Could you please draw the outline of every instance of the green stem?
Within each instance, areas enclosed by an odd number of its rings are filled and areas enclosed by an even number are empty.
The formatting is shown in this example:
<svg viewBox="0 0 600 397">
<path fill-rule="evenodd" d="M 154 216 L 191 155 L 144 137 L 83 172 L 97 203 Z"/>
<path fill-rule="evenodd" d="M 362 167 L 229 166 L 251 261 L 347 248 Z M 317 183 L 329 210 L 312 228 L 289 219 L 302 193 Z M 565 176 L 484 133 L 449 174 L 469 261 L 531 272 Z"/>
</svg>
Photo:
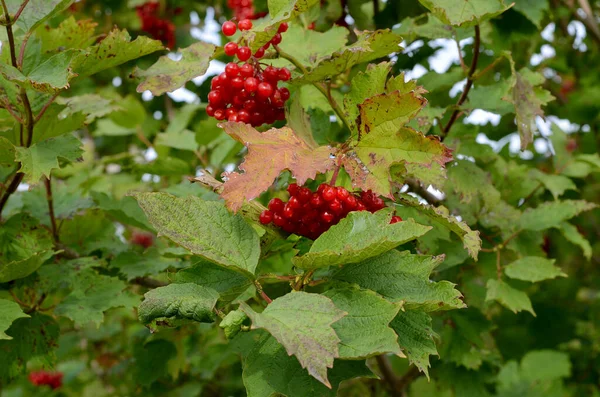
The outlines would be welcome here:
<svg viewBox="0 0 600 397">
<path fill-rule="evenodd" d="M 322 83 L 314 82 L 313 85 L 315 87 L 326 97 L 335 113 L 338 119 L 340 119 L 347 128 L 351 131 L 353 130 L 349 121 L 344 114 L 343 111 L 339 105 L 331 95 L 331 91 L 327 87 L 326 85 Z M 281 57 L 291 62 L 298 69 L 304 74 L 302 75 L 307 75 L 308 73 L 307 69 L 293 56 L 281 50 L 280 46 L 274 46 L 280 57 Z"/>
<path fill-rule="evenodd" d="M 7 6 L 5 0 L 0 0 L 2 4 L 7 25 L 5 26 L 7 31 L 7 35 L 9 44 L 10 53 L 12 66 L 17 68 L 17 62 L 15 46 L 14 37 L 12 29 L 12 23 L 9 11 Z"/>
<path fill-rule="evenodd" d="M 59 243 L 59 237 L 55 214 L 54 209 L 53 201 L 53 197 L 51 183 L 51 177 L 47 177 L 49 178 L 44 178 L 44 181 L 46 189 L 46 197 L 48 205 L 50 221 L 51 221 L 51 226 L 53 239 L 55 244 Z"/>
</svg>

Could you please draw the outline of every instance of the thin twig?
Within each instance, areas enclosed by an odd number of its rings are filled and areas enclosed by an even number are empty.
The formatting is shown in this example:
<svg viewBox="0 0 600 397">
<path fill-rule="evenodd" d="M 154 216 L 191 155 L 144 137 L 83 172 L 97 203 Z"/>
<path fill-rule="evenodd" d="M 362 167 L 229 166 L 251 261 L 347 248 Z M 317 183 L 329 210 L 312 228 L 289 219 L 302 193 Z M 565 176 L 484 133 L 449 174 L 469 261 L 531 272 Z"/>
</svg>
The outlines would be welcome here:
<svg viewBox="0 0 600 397">
<path fill-rule="evenodd" d="M 18 123 L 23 124 L 24 122 L 22 118 L 13 111 L 10 105 L 11 105 L 10 103 L 6 102 L 4 107 L 13 117 Z"/>
<path fill-rule="evenodd" d="M 0 221 L 2 217 L 1 218 L 2 211 L 11 194 L 12 194 L 16 191 L 24 176 L 24 174 L 22 173 L 16 173 L 13 178 L 7 189 L 4 193 L 0 199 Z"/>
<path fill-rule="evenodd" d="M 264 291 L 262 286 L 259 281 L 255 280 L 254 283 L 255 286 L 257 291 L 262 298 L 268 303 L 266 304 L 270 304 L 272 301 Z"/>
<path fill-rule="evenodd" d="M 30 0 L 24 0 L 20 7 L 17 11 L 14 16 L 14 20 L 13 18 L 12 23 L 13 24 L 17 21 L 25 7 L 26 7 L 29 1 Z"/>
<path fill-rule="evenodd" d="M 460 43 L 455 32 L 453 36 L 455 42 L 457 46 L 458 54 L 461 67 L 463 69 L 464 73 L 468 73 L 468 68 L 465 63 L 464 58 L 462 54 L 462 50 L 460 44 Z"/>
<path fill-rule="evenodd" d="M 17 68 L 17 64 L 16 51 L 13 32 L 12 29 L 12 22 L 10 18 L 10 14 L 7 6 L 5 0 L 0 0 L 1 1 L 4 12 L 5 19 L 7 24 L 6 27 L 9 46 L 10 51 L 11 61 L 13 67 Z"/>
<path fill-rule="evenodd" d="M 44 178 L 44 182 L 46 190 L 46 198 L 48 205 L 50 221 L 51 221 L 51 227 L 53 239 L 55 244 L 60 242 L 56 221 L 54 209 L 53 198 L 51 183 L 51 176 Z"/>
<path fill-rule="evenodd" d="M 396 397 L 402 397 L 401 391 L 397 389 L 397 385 L 399 381 L 392 368 L 388 358 L 384 355 L 377 355 L 376 358 L 377 363 L 382 375 L 383 380 L 388 386 L 389 391 L 391 396 Z"/>
<path fill-rule="evenodd" d="M 477 65 L 479 57 L 481 41 L 480 34 L 480 29 L 479 25 L 475 25 L 475 36 L 473 48 L 473 57 L 470 69 L 469 70 L 466 83 L 462 93 L 458 100 L 456 104 L 456 108 L 451 115 L 449 120 L 446 126 L 444 127 L 441 126 L 442 134 L 441 133 L 442 138 L 446 136 L 450 130 L 451 127 L 461 114 L 460 107 L 466 100 L 469 92 L 473 84 L 473 78 Z"/>
<path fill-rule="evenodd" d="M 21 44 L 21 46 L 18 59 L 17 60 L 17 64 L 19 69 L 22 69 L 24 56 L 25 50 L 28 42 L 31 36 L 31 32 L 30 32 L 25 35 L 25 36 Z"/>
<path fill-rule="evenodd" d="M 51 97 L 45 105 L 44 103 L 44 105 L 36 117 L 35 116 L 34 122 L 37 123 L 43 116 L 47 110 L 50 106 L 55 100 L 59 95 L 59 93 L 57 93 Z"/>
<path fill-rule="evenodd" d="M 578 13 L 574 6 L 572 10 L 576 18 L 580 20 L 586 27 L 587 31 L 591 33 L 591 37 L 600 45 L 600 29 L 593 13 L 593 11 L 588 0 L 578 0 L 579 5 L 581 9 L 584 13 L 586 17 L 581 17 Z"/>
<path fill-rule="evenodd" d="M 149 288 L 157 288 L 166 286 L 168 283 L 148 277 L 136 277 L 138 278 L 134 278 L 131 282 L 135 284 Z"/>
<path fill-rule="evenodd" d="M 497 250 L 496 251 L 496 264 L 497 276 L 498 280 L 501 280 L 502 276 L 501 257 L 500 249 L 499 249 Z"/>
<path fill-rule="evenodd" d="M 409 186 L 409 190 L 426 200 L 429 204 L 437 206 L 441 202 L 438 198 L 421 185 L 419 181 L 410 178 L 405 180 L 405 183 Z"/>
</svg>

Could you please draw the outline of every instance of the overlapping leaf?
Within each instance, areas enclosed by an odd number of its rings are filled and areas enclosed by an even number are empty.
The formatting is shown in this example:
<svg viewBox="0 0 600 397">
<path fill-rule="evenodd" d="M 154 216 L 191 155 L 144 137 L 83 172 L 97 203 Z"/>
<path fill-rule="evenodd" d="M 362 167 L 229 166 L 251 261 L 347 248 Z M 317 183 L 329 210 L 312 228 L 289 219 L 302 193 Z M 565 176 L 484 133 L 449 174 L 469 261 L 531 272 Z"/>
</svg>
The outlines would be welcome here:
<svg viewBox="0 0 600 397">
<path fill-rule="evenodd" d="M 366 289 L 370 289 L 395 302 L 403 302 L 406 309 L 418 309 L 426 311 L 448 310 L 465 307 L 461 293 L 454 288 L 454 284 L 447 281 L 433 282 L 429 280 L 430 272 L 443 261 L 443 257 L 421 256 L 395 250 L 391 250 L 377 257 L 371 258 L 362 262 L 347 265 L 333 275 L 333 279 L 357 284 Z"/>
<path fill-rule="evenodd" d="M 360 262 L 388 251 L 398 246 L 421 236 L 431 229 L 431 227 L 418 224 L 412 220 L 390 224 L 392 214 L 390 210 L 381 210 L 373 214 L 367 211 L 352 212 L 322 235 L 313 244 L 307 254 L 293 258 L 294 265 L 300 268 L 309 269 Z"/>
<path fill-rule="evenodd" d="M 430 367 L 429 356 L 438 354 L 434 338 L 436 335 L 432 328 L 432 321 L 430 316 L 425 312 L 416 310 L 400 311 L 389 326 L 394 330 L 398 336 L 398 343 L 403 352 L 413 364 L 428 376 L 428 368 Z"/>
<path fill-rule="evenodd" d="M 239 306 L 252 319 L 252 328 L 264 328 L 284 346 L 289 355 L 295 355 L 302 366 L 315 378 L 328 387 L 332 387 L 327 375 L 327 368 L 333 368 L 334 358 L 339 357 L 338 346 L 340 340 L 331 325 L 341 319 L 346 313 L 338 309 L 329 298 L 322 295 L 302 292 L 293 292 L 273 300 L 262 313 L 257 313 L 244 303 Z"/>
<path fill-rule="evenodd" d="M 502 280 L 489 279 L 487 283 L 487 290 L 486 301 L 497 301 L 504 306 L 515 313 L 522 311 L 528 311 L 535 316 L 535 313 L 531 305 L 531 301 L 525 292 L 519 290 L 512 287 Z"/>
<path fill-rule="evenodd" d="M 216 49 L 215 45 L 200 41 L 180 50 L 181 55 L 181 59 L 176 61 L 165 55 L 159 58 L 157 62 L 149 68 L 145 70 L 136 69 L 132 75 L 144 79 L 137 87 L 137 92 L 142 92 L 148 90 L 157 97 L 167 92 L 171 92 L 181 87 L 187 82 L 196 77 L 204 74 L 208 68 L 209 62 Z"/>
<path fill-rule="evenodd" d="M 14 339 L 5 333 L 5 332 L 11 325 L 14 321 L 20 318 L 25 318 L 30 316 L 24 313 L 19 304 L 13 301 L 8 300 L 4 299 L 0 299 L 0 340 L 5 339 Z"/>
<path fill-rule="evenodd" d="M 269 187 L 283 170 L 289 170 L 300 185 L 304 184 L 308 179 L 314 179 L 317 173 L 324 173 L 333 168 L 335 164 L 331 155 L 333 149 L 323 146 L 313 149 L 307 143 L 303 141 L 289 128 L 273 129 L 261 133 L 247 124 L 228 122 L 221 125 L 228 134 L 248 148 L 248 153 L 239 168 L 245 172 L 241 174 L 234 172 L 226 174 L 227 179 L 223 186 L 222 196 L 231 210 L 236 211 L 241 207 L 245 200 L 250 200 L 256 198 Z"/>
<path fill-rule="evenodd" d="M 249 275 L 253 275 L 257 265 L 260 252 L 258 236 L 252 227 L 246 223 L 240 215 L 232 215 L 221 202 L 207 201 L 192 196 L 180 198 L 164 193 L 142 193 L 135 196 L 147 216 L 149 221 L 157 231 L 193 253 L 222 266 L 229 267 Z"/>
<path fill-rule="evenodd" d="M 563 201 L 556 201 L 543 203 L 537 207 L 524 212 L 520 220 L 520 225 L 522 229 L 527 230 L 539 231 L 555 227 L 559 227 L 561 223 L 574 217 L 583 212 L 597 208 L 596 204 L 580 200 L 567 200 Z"/>
<path fill-rule="evenodd" d="M 344 359 L 354 359 L 370 357 L 377 354 L 390 353 L 399 354 L 398 337 L 390 327 L 390 323 L 397 315 L 402 305 L 392 303 L 384 299 L 372 291 L 349 287 L 330 289 L 323 294 L 331 299 L 337 308 L 347 312 L 346 316 L 333 324 L 333 328 L 340 339 L 339 358 Z"/>
<path fill-rule="evenodd" d="M 203 287 L 213 289 L 219 293 L 220 301 L 228 302 L 232 301 L 246 290 L 252 285 L 251 281 L 246 277 L 230 269 L 218 266 L 210 262 L 204 261 L 200 261 L 193 266 L 179 271 L 176 276 L 176 283 L 194 283 Z"/>
<path fill-rule="evenodd" d="M 51 138 L 35 144 L 28 148 L 22 147 L 17 147 L 16 152 L 15 159 L 21 163 L 21 167 L 19 171 L 25 173 L 25 180 L 30 183 L 37 183 L 42 176 L 49 177 L 52 170 L 60 167 L 59 159 L 70 161 L 76 161 L 83 153 L 81 142 L 74 135 L 68 134 L 53 138 Z"/>
<path fill-rule="evenodd" d="M 179 319 L 190 320 L 198 322 L 213 322 L 215 317 L 213 310 L 220 295 L 213 289 L 193 283 L 186 283 L 184 284 L 172 284 L 149 291 L 144 296 L 144 300 L 140 306 L 138 312 L 138 316 L 141 322 L 145 324 L 150 324 L 155 320 L 163 318 L 168 319 Z"/>
</svg>

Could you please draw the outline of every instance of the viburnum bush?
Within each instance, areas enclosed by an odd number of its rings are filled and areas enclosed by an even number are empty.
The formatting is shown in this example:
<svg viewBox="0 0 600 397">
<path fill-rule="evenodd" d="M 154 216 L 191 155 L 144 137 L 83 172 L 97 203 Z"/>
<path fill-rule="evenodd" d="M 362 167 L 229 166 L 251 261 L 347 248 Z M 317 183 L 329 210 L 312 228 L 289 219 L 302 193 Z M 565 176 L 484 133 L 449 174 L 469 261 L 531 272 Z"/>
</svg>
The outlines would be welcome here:
<svg viewBox="0 0 600 397">
<path fill-rule="evenodd" d="M 600 100 L 597 67 L 600 60 L 599 1 L 407 0 L 230 0 L 198 1 L 0 0 L 0 396 L 413 396 L 600 396 L 600 250 L 600 156 Z"/>
</svg>

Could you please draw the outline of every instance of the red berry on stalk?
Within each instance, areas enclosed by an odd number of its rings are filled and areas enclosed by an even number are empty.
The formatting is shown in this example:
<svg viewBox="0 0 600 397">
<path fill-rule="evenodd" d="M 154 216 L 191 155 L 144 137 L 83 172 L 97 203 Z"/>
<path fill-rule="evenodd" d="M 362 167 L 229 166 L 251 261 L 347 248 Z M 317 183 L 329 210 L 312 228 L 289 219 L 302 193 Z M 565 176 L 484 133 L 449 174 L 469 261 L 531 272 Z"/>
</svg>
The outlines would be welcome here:
<svg viewBox="0 0 600 397">
<path fill-rule="evenodd" d="M 221 102 L 222 96 L 220 91 L 218 90 L 212 90 L 214 91 L 210 91 L 208 95 L 208 99 L 209 103 L 213 104 L 218 104 Z"/>
<path fill-rule="evenodd" d="M 283 33 L 287 31 L 289 26 L 287 22 L 284 22 L 279 25 L 278 30 L 279 33 Z"/>
<path fill-rule="evenodd" d="M 256 78 L 252 77 L 248 77 L 244 82 L 244 89 L 249 92 L 254 92 L 258 89 L 259 83 L 259 82 Z"/>
<path fill-rule="evenodd" d="M 251 56 L 252 55 L 251 50 L 249 47 L 245 46 L 241 47 L 239 47 L 237 51 L 237 56 L 240 61 L 247 61 Z"/>
<path fill-rule="evenodd" d="M 281 87 L 283 88 L 279 88 L 279 91 L 283 100 L 286 101 L 290 98 L 290 90 L 285 87 Z"/>
<path fill-rule="evenodd" d="M 336 195 L 336 190 L 335 188 L 328 185 L 324 187 L 322 194 L 323 199 L 326 201 L 331 201 L 335 199 L 337 194 Z"/>
<path fill-rule="evenodd" d="M 258 86 L 257 92 L 259 97 L 265 98 L 269 98 L 272 95 L 273 91 L 271 84 L 265 82 L 261 82 Z"/>
<path fill-rule="evenodd" d="M 214 115 L 215 119 L 216 119 L 220 121 L 225 119 L 226 115 L 225 116 L 225 111 L 222 109 L 218 109 L 214 111 Z"/>
<path fill-rule="evenodd" d="M 230 36 L 234 35 L 237 29 L 237 28 L 234 22 L 230 21 L 226 21 L 228 22 L 223 23 L 222 27 L 222 31 L 225 36 Z"/>
<path fill-rule="evenodd" d="M 254 67 L 250 64 L 246 63 L 241 66 L 239 72 L 242 77 L 247 77 L 245 78 L 253 77 L 254 75 Z"/>
<path fill-rule="evenodd" d="M 275 198 L 271 199 L 268 205 L 269 210 L 271 210 L 273 212 L 278 213 L 282 211 L 284 206 L 284 204 L 282 200 L 278 198 Z"/>
<path fill-rule="evenodd" d="M 270 42 L 274 45 L 277 45 L 281 43 L 282 39 L 282 37 L 280 33 L 277 33 L 271 40 Z"/>
<path fill-rule="evenodd" d="M 229 62 L 225 67 L 225 73 L 226 73 L 228 77 L 236 77 L 239 73 L 240 69 L 238 65 L 232 62 Z"/>
<path fill-rule="evenodd" d="M 240 31 L 244 31 L 252 29 L 252 27 L 253 25 L 251 20 L 247 19 L 242 19 L 238 24 Z"/>
<path fill-rule="evenodd" d="M 265 52 L 265 48 L 264 47 L 260 47 L 254 54 L 256 58 L 262 58 L 264 56 Z"/>
<path fill-rule="evenodd" d="M 278 76 L 279 80 L 283 81 L 287 81 L 291 79 L 291 73 L 288 69 L 284 67 L 279 70 Z"/>
<path fill-rule="evenodd" d="M 233 56 L 237 53 L 238 47 L 238 45 L 234 42 L 229 42 L 224 46 L 224 50 L 225 54 L 229 56 Z"/>
<path fill-rule="evenodd" d="M 287 189 L 288 193 L 292 196 L 296 195 L 298 193 L 299 187 L 296 183 L 290 183 Z"/>
<path fill-rule="evenodd" d="M 265 225 L 271 223 L 273 220 L 273 213 L 269 210 L 265 210 L 263 211 L 262 211 L 259 217 L 259 219 L 260 223 L 265 224 Z"/>
</svg>

